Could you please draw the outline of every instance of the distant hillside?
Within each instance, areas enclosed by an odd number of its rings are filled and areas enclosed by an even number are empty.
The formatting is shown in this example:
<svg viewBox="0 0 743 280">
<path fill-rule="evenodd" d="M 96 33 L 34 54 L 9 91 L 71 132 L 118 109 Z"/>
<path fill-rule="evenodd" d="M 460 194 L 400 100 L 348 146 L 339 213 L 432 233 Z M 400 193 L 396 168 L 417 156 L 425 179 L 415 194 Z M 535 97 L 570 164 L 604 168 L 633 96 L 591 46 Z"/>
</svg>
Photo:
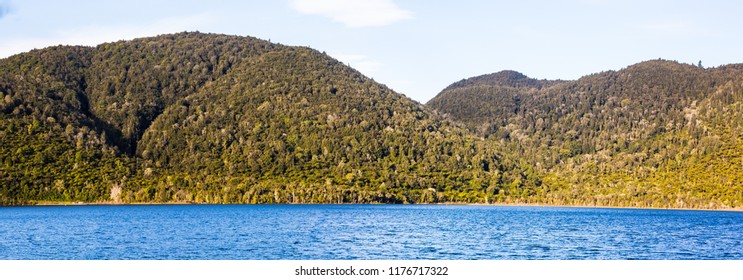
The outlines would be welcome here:
<svg viewBox="0 0 743 280">
<path fill-rule="evenodd" d="M 532 203 L 570 205 L 717 208 L 743 207 L 743 64 L 706 69 L 664 60 L 643 62 L 623 69 L 590 75 L 574 81 L 535 80 L 509 70 L 456 82 L 424 106 L 399 94 L 317 50 L 276 44 L 250 37 L 195 33 L 176 34 L 103 44 L 96 47 L 58 46 L 24 53 L 0 60 L 0 205 L 77 202 L 124 203 L 420 203 Z"/>
<path fill-rule="evenodd" d="M 28 52 L 0 60 L 0 205 L 79 201 L 92 202 L 300 203 L 358 203 L 485 202 L 504 199 L 512 182 L 528 182 L 516 164 L 499 155 L 482 140 L 417 103 L 364 76 L 327 55 L 308 48 L 283 46 L 254 38 L 196 33 L 184 33 L 103 44 L 93 48 L 62 46 Z"/>
<path fill-rule="evenodd" d="M 523 160 L 522 168 L 537 170 L 547 189 L 545 195 L 535 196 L 532 202 L 564 204 L 712 208 L 741 207 L 743 198 L 743 64 L 706 69 L 670 61 L 659 60 L 640 63 L 618 71 L 609 71 L 587 76 L 576 81 L 556 82 L 540 86 L 523 86 L 525 78 L 512 74 L 489 83 L 455 83 L 426 104 L 464 123 L 473 131 L 487 138 L 505 154 L 520 155 Z"/>
<path fill-rule="evenodd" d="M 474 77 L 461 80 L 461 81 L 453 83 L 443 90 L 444 92 L 460 88 L 467 88 L 475 86 L 482 86 L 522 88 L 532 88 L 539 89 L 559 83 L 562 81 L 540 80 L 530 78 L 523 74 L 515 71 L 507 70 L 498 72 Z"/>
<path fill-rule="evenodd" d="M 562 83 L 562 81 L 536 80 L 514 71 L 503 71 L 495 73 L 484 75 L 462 80 L 449 86 L 425 105 L 438 109 L 444 113 L 451 115 L 472 130 L 486 136 L 493 133 L 492 129 L 502 126 L 512 114 L 517 114 L 521 107 L 521 100 L 527 95 L 531 95 L 543 88 Z"/>
</svg>

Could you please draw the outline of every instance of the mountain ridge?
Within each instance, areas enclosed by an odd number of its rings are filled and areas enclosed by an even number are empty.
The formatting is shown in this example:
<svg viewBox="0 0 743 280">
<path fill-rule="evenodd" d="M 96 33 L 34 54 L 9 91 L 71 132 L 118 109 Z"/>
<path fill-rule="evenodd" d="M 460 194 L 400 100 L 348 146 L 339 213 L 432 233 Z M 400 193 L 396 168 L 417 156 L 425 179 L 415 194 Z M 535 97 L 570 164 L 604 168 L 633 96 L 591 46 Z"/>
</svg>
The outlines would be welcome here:
<svg viewBox="0 0 743 280">
<path fill-rule="evenodd" d="M 22 53 L 0 61 L 0 204 L 9 205 L 79 201 L 97 203 L 519 203 L 562 205 L 736 209 L 743 205 L 743 135 L 743 65 L 730 65 L 708 69 L 660 60 L 634 64 L 620 70 L 592 74 L 573 81 L 536 80 L 514 71 L 503 71 L 457 81 L 425 105 L 409 99 L 319 51 L 304 47 L 286 46 L 251 37 L 185 32 L 104 44 L 94 47 L 58 46 Z"/>
<path fill-rule="evenodd" d="M 546 86 L 550 86 L 557 83 L 559 83 L 563 80 L 544 80 L 546 79 L 539 80 L 529 77 L 517 71 L 511 70 L 505 70 L 497 72 L 463 79 L 448 86 L 442 91 L 451 90 L 457 88 L 465 87 L 475 85 L 500 86 L 517 87 L 541 88 Z"/>
<path fill-rule="evenodd" d="M 443 91 L 426 104 L 464 124 L 471 130 L 501 145 L 501 153 L 522 155 L 525 161 L 522 166 L 531 166 L 554 188 L 553 199 L 566 203 L 632 206 L 683 207 L 693 204 L 698 208 L 701 199 L 720 208 L 733 207 L 743 201 L 740 191 L 742 171 L 737 162 L 743 150 L 740 144 L 743 121 L 739 110 L 743 93 L 743 76 L 738 63 L 709 69 L 665 60 L 651 60 L 632 65 L 617 71 L 605 71 L 540 89 L 511 87 L 507 92 L 501 87 L 475 85 Z M 641 202 L 630 202 L 642 196 L 652 196 Z M 711 168 L 720 172 L 699 172 Z M 518 96 L 518 104 L 511 100 Z"/>
<path fill-rule="evenodd" d="M 140 202 L 248 203 L 360 203 L 479 202 L 489 200 L 500 191 L 504 174 L 514 178 L 519 176 L 514 164 L 506 165 L 478 139 L 426 107 L 370 79 L 321 52 L 307 48 L 276 45 L 256 38 L 196 33 L 182 33 L 103 44 L 96 47 L 56 47 L 24 53 L 0 61 L 0 88 L 3 100 L 0 120 L 3 186 L 0 190 L 0 204 L 25 204 L 37 201 Z"/>
</svg>

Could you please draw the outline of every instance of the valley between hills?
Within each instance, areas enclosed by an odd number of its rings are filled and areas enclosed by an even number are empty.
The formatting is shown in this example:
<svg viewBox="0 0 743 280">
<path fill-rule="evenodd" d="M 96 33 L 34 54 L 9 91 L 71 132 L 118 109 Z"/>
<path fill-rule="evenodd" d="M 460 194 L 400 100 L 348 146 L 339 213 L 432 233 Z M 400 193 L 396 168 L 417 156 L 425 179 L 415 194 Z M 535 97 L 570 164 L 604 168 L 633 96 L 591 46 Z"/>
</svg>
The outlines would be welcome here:
<svg viewBox="0 0 743 280">
<path fill-rule="evenodd" d="M 707 68 L 665 60 L 644 61 L 619 70 L 591 74 L 574 81 L 533 79 L 514 71 L 504 71 L 456 81 L 424 105 L 407 98 L 318 50 L 272 43 L 257 38 L 188 32 L 102 44 L 94 47 L 59 46 L 29 51 L 0 60 L 0 206 L 74 202 L 93 203 L 458 203 L 719 209 L 743 208 L 743 63 Z"/>
</svg>

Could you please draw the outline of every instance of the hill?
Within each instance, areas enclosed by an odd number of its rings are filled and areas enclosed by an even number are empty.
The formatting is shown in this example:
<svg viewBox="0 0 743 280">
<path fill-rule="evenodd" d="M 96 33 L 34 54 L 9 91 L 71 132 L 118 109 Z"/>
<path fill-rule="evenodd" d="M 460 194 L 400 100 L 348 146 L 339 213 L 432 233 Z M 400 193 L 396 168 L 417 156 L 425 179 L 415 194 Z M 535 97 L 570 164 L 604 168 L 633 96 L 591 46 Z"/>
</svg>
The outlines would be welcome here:
<svg viewBox="0 0 743 280">
<path fill-rule="evenodd" d="M 118 203 L 418 203 L 447 202 L 470 203 L 538 203 L 542 204 L 725 209 L 743 207 L 743 64 L 708 69 L 662 60 L 643 62 L 620 70 L 592 74 L 574 81 L 536 80 L 510 70 L 463 80 L 448 87 L 424 106 L 395 92 L 321 52 L 312 49 L 274 44 L 257 38 L 197 33 L 174 34 L 103 44 L 95 47 L 61 46 L 35 50 L 0 60 L 0 205 L 77 202 Z"/>
<path fill-rule="evenodd" d="M 493 133 L 492 129 L 498 128 L 504 124 L 509 116 L 517 114 L 521 107 L 521 99 L 536 92 L 544 87 L 548 87 L 563 82 L 561 81 L 537 80 L 528 77 L 519 72 L 506 70 L 500 72 L 464 79 L 449 86 L 436 96 L 427 102 L 427 106 L 438 109 L 443 113 L 453 116 L 457 120 L 465 125 L 471 130 L 475 131 L 482 135 L 487 136 Z"/>
<path fill-rule="evenodd" d="M 409 99 L 368 78 L 323 53 L 307 48 L 274 44 L 255 38 L 197 33 L 184 33 L 103 44 L 95 47 L 61 46 L 35 50 L 0 60 L 0 168 L 0 205 L 82 201 L 86 202 L 299 203 L 362 203 L 487 202 L 504 195 L 503 188 L 521 175 L 515 164 L 487 147 L 485 141 Z"/>
<path fill-rule="evenodd" d="M 553 82 L 540 87 L 500 76 L 493 82 L 455 83 L 429 102 L 429 106 L 462 122 L 472 131 L 488 138 L 502 153 L 522 155 L 521 169 L 534 169 L 544 184 L 533 192 L 542 193 L 525 200 L 536 203 L 654 207 L 726 208 L 739 207 L 743 204 L 743 92 L 743 65 L 732 65 L 708 69 L 662 60 L 639 63 L 618 71 L 608 71 L 583 77 L 575 81 Z M 519 81 L 529 80 L 520 76 Z"/>
</svg>

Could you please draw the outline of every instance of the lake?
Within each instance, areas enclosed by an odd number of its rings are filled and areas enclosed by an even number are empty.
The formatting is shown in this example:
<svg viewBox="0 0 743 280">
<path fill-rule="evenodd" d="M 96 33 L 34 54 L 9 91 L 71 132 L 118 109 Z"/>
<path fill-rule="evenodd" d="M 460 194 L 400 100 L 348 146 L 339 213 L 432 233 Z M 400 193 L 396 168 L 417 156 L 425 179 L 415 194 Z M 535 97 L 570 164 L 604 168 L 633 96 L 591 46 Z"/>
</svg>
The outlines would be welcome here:
<svg viewBox="0 0 743 280">
<path fill-rule="evenodd" d="M 516 259 L 743 259 L 743 213 L 710 211 L 497 206 L 405 205 L 143 205 L 105 206 L 62 206 L 0 207 L 0 259 L 312 259 L 484 259 L 489 260 Z"/>
</svg>

